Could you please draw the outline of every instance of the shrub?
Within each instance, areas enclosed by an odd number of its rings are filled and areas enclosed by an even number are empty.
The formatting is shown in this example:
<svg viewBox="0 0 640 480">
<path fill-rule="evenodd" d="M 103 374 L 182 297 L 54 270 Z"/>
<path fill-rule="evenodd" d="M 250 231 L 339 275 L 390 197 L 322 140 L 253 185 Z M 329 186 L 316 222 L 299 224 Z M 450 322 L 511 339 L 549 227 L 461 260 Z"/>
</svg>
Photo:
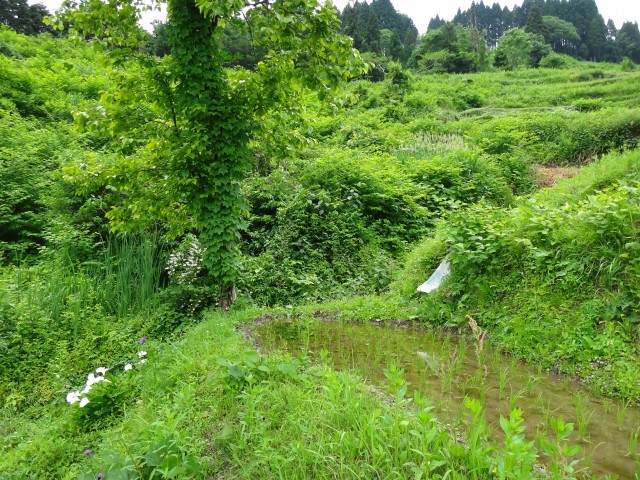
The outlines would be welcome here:
<svg viewBox="0 0 640 480">
<path fill-rule="evenodd" d="M 590 73 L 586 72 L 582 72 L 575 77 L 575 80 L 581 82 L 589 81 L 592 79 L 592 75 Z"/>
<path fill-rule="evenodd" d="M 540 62 L 539 66 L 543 68 L 559 69 L 567 67 L 567 61 L 565 56 L 553 52 L 548 55 L 542 58 Z"/>
<path fill-rule="evenodd" d="M 621 62 L 621 69 L 624 71 L 631 71 L 635 70 L 635 63 L 628 57 L 624 57 Z"/>
<path fill-rule="evenodd" d="M 513 200 L 512 193 L 498 164 L 487 156 L 480 153 L 467 150 L 458 150 L 441 157 L 437 157 L 417 163 L 409 176 L 418 186 L 418 195 L 416 199 L 429 213 L 430 219 L 438 218 L 447 211 L 465 204 L 472 204 L 482 199 L 496 204 L 507 205 Z"/>
<path fill-rule="evenodd" d="M 333 288 L 335 294 L 365 290 L 379 291 L 387 285 L 389 262 L 386 252 L 401 249 L 407 238 L 414 238 L 418 233 L 420 209 L 396 190 L 397 186 L 377 174 L 370 167 L 343 160 L 318 161 L 304 169 L 300 180 L 302 185 L 280 200 L 272 201 L 272 205 L 260 209 L 262 213 L 249 228 L 247 233 L 252 239 L 253 246 L 249 249 L 255 256 L 245 258 L 242 287 L 259 303 L 288 303 L 303 298 L 325 298 Z M 264 194 L 256 190 L 252 197 L 257 199 Z"/>
<path fill-rule="evenodd" d="M 573 107 L 578 111 L 584 112 L 593 111 L 599 110 L 605 106 L 605 105 L 601 100 L 597 99 L 579 99 L 573 103 Z"/>
<path fill-rule="evenodd" d="M 640 110 L 623 110 L 597 109 L 599 101 L 576 102 L 582 107 L 597 110 L 583 113 L 573 112 L 561 113 L 535 112 L 512 115 L 507 118 L 499 117 L 474 126 L 475 130 L 469 132 L 479 148 L 490 154 L 518 153 L 526 156 L 537 162 L 563 164 L 581 162 L 592 157 L 615 149 L 632 148 L 637 144 L 638 135 L 640 135 Z"/>
</svg>

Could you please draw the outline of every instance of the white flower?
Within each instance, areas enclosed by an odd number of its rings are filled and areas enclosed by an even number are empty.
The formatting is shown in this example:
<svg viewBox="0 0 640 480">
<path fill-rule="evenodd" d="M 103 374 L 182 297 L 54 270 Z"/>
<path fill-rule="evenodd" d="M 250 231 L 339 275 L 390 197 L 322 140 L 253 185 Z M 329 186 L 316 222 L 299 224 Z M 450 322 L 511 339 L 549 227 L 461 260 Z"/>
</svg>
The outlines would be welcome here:
<svg viewBox="0 0 640 480">
<path fill-rule="evenodd" d="M 80 394 L 84 394 L 88 393 L 91 389 L 91 385 L 87 385 L 83 390 L 78 393 Z"/>
<path fill-rule="evenodd" d="M 132 364 L 127 364 L 124 366 L 124 370 L 125 372 L 131 370 L 133 368 Z"/>
<path fill-rule="evenodd" d="M 93 373 L 89 373 L 87 379 L 86 386 L 89 387 L 96 383 L 96 378 L 94 374 Z"/>
<path fill-rule="evenodd" d="M 147 360 L 148 359 L 144 359 L 144 358 L 142 359 L 137 363 L 141 364 L 145 363 Z"/>
<path fill-rule="evenodd" d="M 147 352 L 145 351 L 139 351 L 138 354 L 139 358 L 141 358 L 147 355 Z"/>
<path fill-rule="evenodd" d="M 78 401 L 79 399 L 79 392 L 69 392 L 66 397 L 66 401 L 71 404 L 72 404 Z"/>
<path fill-rule="evenodd" d="M 96 369 L 96 373 L 103 375 L 110 369 L 104 367 L 100 367 Z"/>
<path fill-rule="evenodd" d="M 88 404 L 89 403 L 90 403 L 89 399 L 86 397 L 84 397 L 80 400 L 79 407 L 82 408 Z"/>
</svg>

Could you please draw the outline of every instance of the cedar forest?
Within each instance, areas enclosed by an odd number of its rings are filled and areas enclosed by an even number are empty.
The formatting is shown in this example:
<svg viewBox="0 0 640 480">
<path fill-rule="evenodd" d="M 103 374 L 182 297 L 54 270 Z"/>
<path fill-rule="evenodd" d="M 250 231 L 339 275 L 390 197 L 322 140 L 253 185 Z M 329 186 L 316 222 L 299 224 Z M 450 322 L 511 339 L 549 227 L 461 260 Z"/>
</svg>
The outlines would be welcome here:
<svg viewBox="0 0 640 480">
<path fill-rule="evenodd" d="M 155 22 L 151 33 L 138 26 L 143 0 L 67 0 L 55 14 L 23 0 L 0 0 L 0 479 L 326 478 L 505 479 L 640 478 L 640 33 L 637 22 L 606 23 L 593 0 L 527 0 L 511 9 L 475 2 L 448 22 L 436 15 L 424 36 L 389 0 L 351 1 L 342 11 L 317 0 L 167 0 L 167 22 Z M 436 354 L 405 339 L 383 349 L 381 341 L 400 335 L 430 335 Z M 430 294 L 416 290 L 439 266 L 450 270 Z M 556 406 L 546 398 L 559 392 Z"/>
</svg>

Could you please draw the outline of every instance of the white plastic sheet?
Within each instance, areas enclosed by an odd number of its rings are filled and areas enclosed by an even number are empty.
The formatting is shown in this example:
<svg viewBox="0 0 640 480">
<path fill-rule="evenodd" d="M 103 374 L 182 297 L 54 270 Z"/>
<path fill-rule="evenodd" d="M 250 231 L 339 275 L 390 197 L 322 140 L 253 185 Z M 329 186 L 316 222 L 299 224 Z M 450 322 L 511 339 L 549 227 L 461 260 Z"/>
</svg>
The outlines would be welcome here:
<svg viewBox="0 0 640 480">
<path fill-rule="evenodd" d="M 445 277 L 449 274 L 450 269 L 449 271 L 448 254 L 427 281 L 420 285 L 417 289 L 419 292 L 429 293 L 437 289 L 440 285 Z"/>
</svg>

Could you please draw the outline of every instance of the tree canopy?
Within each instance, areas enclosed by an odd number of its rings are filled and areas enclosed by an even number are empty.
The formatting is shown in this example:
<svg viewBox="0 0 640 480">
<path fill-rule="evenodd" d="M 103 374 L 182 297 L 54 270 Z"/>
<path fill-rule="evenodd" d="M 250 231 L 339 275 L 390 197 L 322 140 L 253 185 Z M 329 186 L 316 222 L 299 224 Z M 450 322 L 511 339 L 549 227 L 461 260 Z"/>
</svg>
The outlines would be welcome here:
<svg viewBox="0 0 640 480">
<path fill-rule="evenodd" d="M 544 16 L 543 19 L 544 24 L 548 32 L 548 40 L 554 51 L 558 53 L 563 53 L 572 55 L 576 54 L 580 41 L 580 37 L 575 28 L 571 23 L 554 16 Z"/>
<path fill-rule="evenodd" d="M 620 54 L 629 58 L 636 63 L 640 63 L 640 31 L 637 23 L 625 22 L 620 29 L 618 33 L 618 41 L 620 48 Z"/>
<path fill-rule="evenodd" d="M 43 18 L 49 15 L 49 12 L 43 4 L 39 3 L 29 6 L 26 0 L 0 0 L 0 24 L 5 24 L 18 33 L 29 35 L 39 34 L 51 30 L 43 22 Z"/>
<path fill-rule="evenodd" d="M 485 65 L 487 46 L 482 40 L 474 42 L 474 30 L 465 28 L 452 23 L 448 23 L 437 29 L 429 32 L 421 38 L 420 42 L 414 51 L 411 61 L 412 65 L 427 72 L 436 73 L 467 73 L 481 70 Z"/>
</svg>

